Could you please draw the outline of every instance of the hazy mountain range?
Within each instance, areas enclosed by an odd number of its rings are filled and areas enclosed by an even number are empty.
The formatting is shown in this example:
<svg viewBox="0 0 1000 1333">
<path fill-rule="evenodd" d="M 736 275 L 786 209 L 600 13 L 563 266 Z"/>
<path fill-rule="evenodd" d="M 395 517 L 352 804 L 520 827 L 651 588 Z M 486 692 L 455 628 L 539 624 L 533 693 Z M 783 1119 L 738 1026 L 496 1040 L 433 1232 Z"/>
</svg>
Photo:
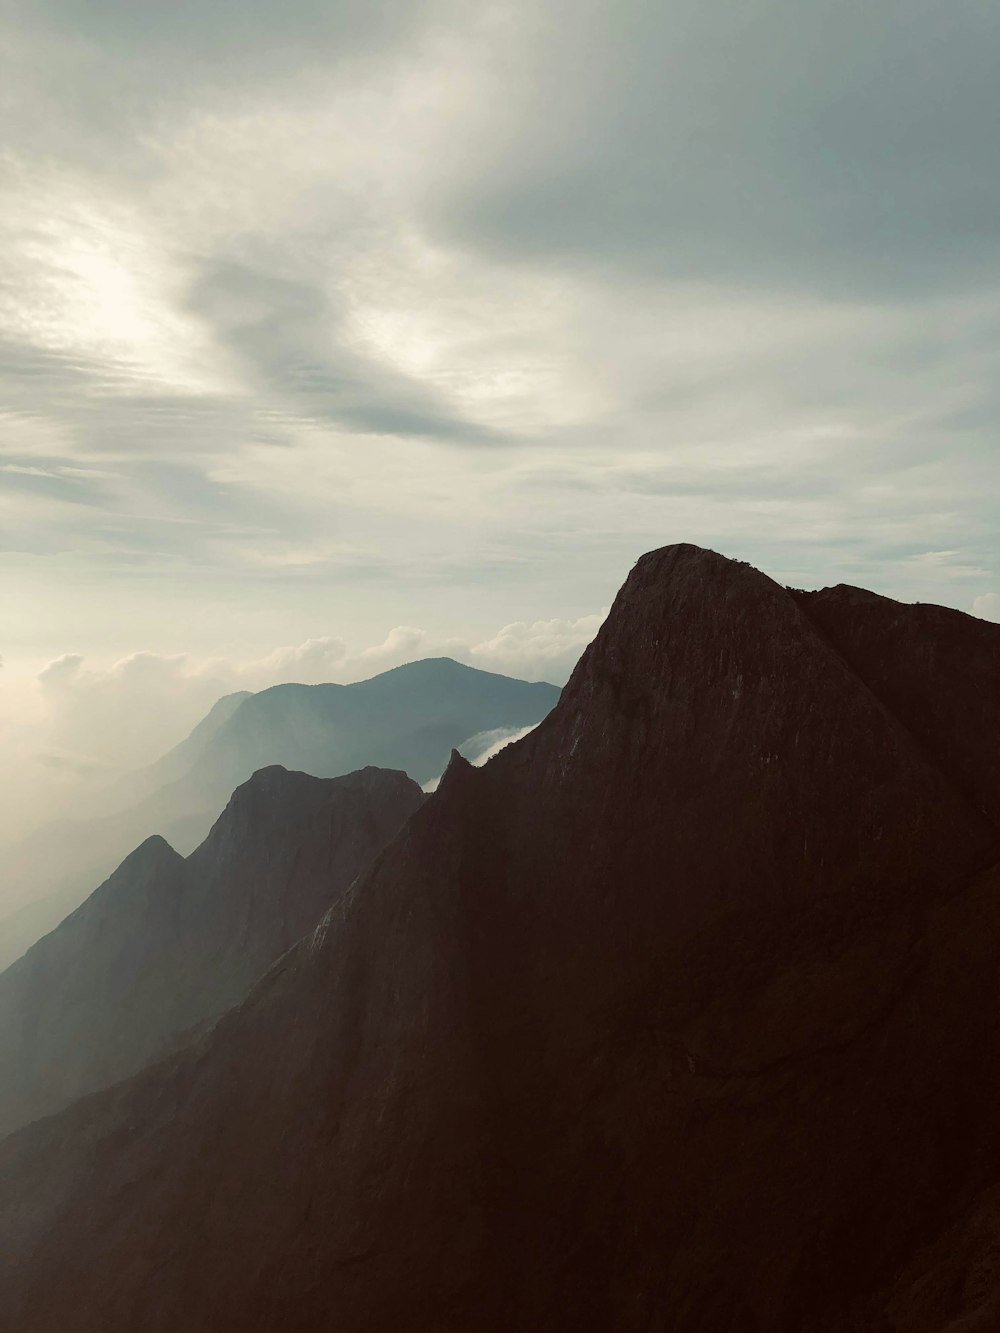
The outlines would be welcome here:
<svg viewBox="0 0 1000 1333">
<path fill-rule="evenodd" d="M 183 854 L 199 845 L 235 788 L 259 768 L 275 764 L 321 777 L 337 776 L 368 765 L 403 770 L 421 784 L 441 775 L 452 747 L 467 747 L 489 732 L 513 733 L 540 721 L 558 698 L 559 688 L 545 683 L 528 683 L 465 666 L 445 657 L 407 664 L 353 685 L 279 685 L 256 694 L 236 693 L 221 699 L 190 737 L 149 768 L 123 778 L 107 796 L 111 810 L 105 816 L 47 824 L 4 855 L 0 871 L 0 966 L 12 961 L 71 910 L 140 842 L 157 833 Z"/>
<path fill-rule="evenodd" d="M 0 1134 L 136 1071 L 238 1001 L 277 958 L 301 938 L 344 893 L 425 799 L 419 787 L 403 773 L 369 768 L 344 777 L 323 780 L 274 766 L 259 771 L 238 789 L 202 846 L 185 860 L 159 835 L 146 840 L 75 912 L 0 975 Z"/>
<path fill-rule="evenodd" d="M 215 1026 L 141 1074 L 22 1129 L 0 1143 L 0 1325 L 40 1333 L 194 1333 L 553 1330 L 631 1333 L 940 1333 L 995 1328 L 1000 1307 L 1000 1154 L 994 1129 L 1000 1102 L 1000 754 L 1000 627 L 936 607 L 908 607 L 850 587 L 801 594 L 714 553 L 679 545 L 642 558 L 549 717 L 479 770 L 455 754 L 441 783 L 364 874 Z"/>
</svg>

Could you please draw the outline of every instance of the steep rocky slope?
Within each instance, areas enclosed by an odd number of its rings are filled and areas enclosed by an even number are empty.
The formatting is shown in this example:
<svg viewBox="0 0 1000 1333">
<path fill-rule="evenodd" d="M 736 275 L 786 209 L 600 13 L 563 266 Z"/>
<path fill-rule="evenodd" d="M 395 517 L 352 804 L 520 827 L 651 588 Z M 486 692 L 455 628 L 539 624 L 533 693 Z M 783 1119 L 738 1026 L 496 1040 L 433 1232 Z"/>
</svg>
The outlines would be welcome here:
<svg viewBox="0 0 1000 1333">
<path fill-rule="evenodd" d="M 440 787 L 366 876 L 215 1030 L 157 1067 L 0 1144 L 0 1322 L 39 1333 L 312 1330 L 620 1330 L 624 1333 L 843 1333 L 844 1329 L 932 1333 L 958 1317 L 984 1320 L 996 1298 L 988 1235 L 1000 1169 L 994 1126 L 1000 1103 L 1000 885 L 997 826 L 976 785 L 992 763 L 1000 629 L 977 630 L 954 652 L 951 622 L 890 603 L 892 663 L 856 649 L 809 605 L 750 568 L 683 545 L 641 559 L 551 716 L 480 771 L 455 757 Z M 935 663 L 920 689 L 953 697 L 950 716 L 966 728 L 942 752 L 934 719 L 896 708 L 912 659 Z M 928 1291 L 919 1290 L 919 1253 L 939 1256 Z M 961 1258 L 940 1259 L 950 1227 L 962 1230 Z"/>
<path fill-rule="evenodd" d="M 996 625 L 948 608 L 931 605 L 906 605 L 858 588 L 842 585 L 817 592 L 795 594 L 807 614 L 882 702 L 911 730 L 931 757 L 974 804 L 996 823 L 1000 823 L 1000 681 Z M 978 732 L 981 739 L 974 745 L 969 739 Z M 953 681 L 962 681 L 962 689 L 954 688 Z"/>
<path fill-rule="evenodd" d="M 423 800 L 421 791 L 405 774 L 372 768 L 327 781 L 274 767 L 260 771 L 237 791 L 205 842 L 185 861 L 161 837 L 147 839 L 81 907 L 0 976 L 0 1132 L 57 1109 L 78 1096 L 117 1081 L 168 1051 L 187 1030 L 213 1019 L 241 998 L 280 955 L 307 932 L 394 836 Z"/>
<path fill-rule="evenodd" d="M 40 830 L 0 857 L 0 966 L 6 966 L 46 931 L 52 929 L 133 847 L 157 832 L 184 853 L 198 846 L 234 788 L 263 766 L 279 765 L 322 777 L 334 777 L 368 765 L 406 771 L 420 784 L 441 774 L 451 749 L 476 734 L 500 728 L 515 730 L 539 722 L 558 700 L 559 688 L 546 683 L 518 681 L 443 658 L 413 662 L 351 685 L 280 685 L 253 695 L 237 694 L 222 699 L 189 738 L 157 763 L 115 789 L 125 808 L 101 818 L 64 820 Z"/>
</svg>

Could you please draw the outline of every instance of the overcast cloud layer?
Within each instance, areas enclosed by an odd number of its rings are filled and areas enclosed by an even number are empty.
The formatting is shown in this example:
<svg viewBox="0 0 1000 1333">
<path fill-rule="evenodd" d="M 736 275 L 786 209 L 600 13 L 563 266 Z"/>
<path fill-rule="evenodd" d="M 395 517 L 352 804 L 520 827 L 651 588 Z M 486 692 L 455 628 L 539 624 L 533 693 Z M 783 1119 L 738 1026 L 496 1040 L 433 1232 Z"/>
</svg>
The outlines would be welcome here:
<svg viewBox="0 0 1000 1333">
<path fill-rule="evenodd" d="M 896 595 L 1000 615 L 997 476 L 1000 333 L 1000 8 L 994 0 L 535 0 L 531 3 L 205 0 L 23 0 L 0 19 L 0 632 L 8 715 L 22 711 L 39 671 L 73 689 L 122 660 L 228 662 L 227 685 L 285 644 L 333 638 L 380 644 L 393 624 L 419 625 L 426 644 L 487 642 L 501 624 L 596 617 L 641 551 L 677 539 L 709 544 L 799 586 L 854 581 Z"/>
</svg>

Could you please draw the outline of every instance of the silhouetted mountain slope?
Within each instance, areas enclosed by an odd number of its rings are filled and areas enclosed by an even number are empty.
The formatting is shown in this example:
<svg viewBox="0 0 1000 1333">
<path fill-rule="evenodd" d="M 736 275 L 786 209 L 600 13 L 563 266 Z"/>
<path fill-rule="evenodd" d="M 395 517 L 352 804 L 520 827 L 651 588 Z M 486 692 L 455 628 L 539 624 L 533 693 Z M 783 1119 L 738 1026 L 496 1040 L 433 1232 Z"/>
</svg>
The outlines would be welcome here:
<svg viewBox="0 0 1000 1333">
<path fill-rule="evenodd" d="M 135 775 L 129 808 L 99 819 L 64 820 L 43 829 L 6 853 L 1 877 L 7 881 L 6 899 L 31 902 L 31 907 L 0 921 L 0 967 L 10 962 L 79 903 L 86 892 L 143 839 L 157 832 L 184 853 L 200 843 L 234 788 L 260 768 L 276 764 L 322 777 L 337 776 L 369 765 L 406 771 L 420 784 L 441 774 L 451 749 L 477 733 L 500 728 L 519 729 L 542 720 L 559 696 L 559 688 L 545 683 L 529 683 L 474 669 L 445 658 L 413 662 L 353 685 L 281 685 L 254 695 L 231 695 L 220 701 L 189 738 L 155 765 Z"/>
<path fill-rule="evenodd" d="M 149 838 L 81 907 L 0 976 L 0 1132 L 59 1108 L 80 1095 L 125 1077 L 169 1050 L 184 1031 L 213 1018 L 244 997 L 275 959 L 306 933 L 360 872 L 366 868 L 424 799 L 420 790 L 405 774 L 369 768 L 331 781 L 269 767 L 238 789 L 205 842 L 185 861 L 160 837 Z"/>
<path fill-rule="evenodd" d="M 858 588 L 841 585 L 820 591 L 795 594 L 808 615 L 881 700 L 902 720 L 926 751 L 978 807 L 1000 824 L 1000 667 L 996 625 L 951 609 L 927 604 L 912 607 Z M 969 737 L 978 732 L 982 738 L 978 745 L 969 745 Z"/>
<path fill-rule="evenodd" d="M 38 1333 L 129 1333 L 399 1330 L 729 1333 L 940 1330 L 942 1311 L 994 1297 L 949 1271 L 931 1302 L 894 1285 L 918 1251 L 973 1215 L 999 1177 L 1000 1042 L 998 830 L 970 795 L 967 774 L 986 772 L 996 737 L 977 724 L 955 741 L 963 765 L 945 767 L 894 709 L 881 676 L 871 688 L 862 653 L 851 661 L 793 595 L 750 568 L 685 545 L 643 557 L 547 721 L 479 771 L 455 756 L 440 787 L 365 877 L 214 1031 L 162 1065 L 0 1144 L 0 1321 Z M 958 654 L 943 641 L 926 658 L 949 669 L 926 687 L 964 696 L 951 716 L 989 717 L 998 704 L 1000 627 Z M 952 634 L 914 611 L 914 636 Z"/>
</svg>

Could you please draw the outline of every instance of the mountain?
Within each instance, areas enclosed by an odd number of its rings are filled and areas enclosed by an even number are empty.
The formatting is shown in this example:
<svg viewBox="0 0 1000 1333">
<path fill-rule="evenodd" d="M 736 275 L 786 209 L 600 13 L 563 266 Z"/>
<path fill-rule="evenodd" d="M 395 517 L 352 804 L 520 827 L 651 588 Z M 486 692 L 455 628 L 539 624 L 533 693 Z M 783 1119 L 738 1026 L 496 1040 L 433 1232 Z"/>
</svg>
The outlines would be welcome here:
<svg viewBox="0 0 1000 1333">
<path fill-rule="evenodd" d="M 187 740 L 150 768 L 123 780 L 115 790 L 127 806 L 104 817 L 62 821 L 44 826 L 6 854 L 0 872 L 9 906 L 0 921 L 0 967 L 14 960 L 35 940 L 58 923 L 135 845 L 158 833 L 183 853 L 199 845 L 232 791 L 258 769 L 276 764 L 322 777 L 337 776 L 369 765 L 406 771 L 420 784 L 442 773 L 451 749 L 482 732 L 500 729 L 516 731 L 541 720 L 559 697 L 559 688 L 545 683 L 530 683 L 479 670 L 442 658 L 411 663 L 351 685 L 280 685 L 253 695 L 233 694 L 220 701 Z"/>
<path fill-rule="evenodd" d="M 138 771 L 126 774 L 116 783 L 115 792 L 122 805 L 131 806 L 169 784 L 184 778 L 203 755 L 220 729 L 245 701 L 253 697 L 251 691 L 237 691 L 219 699 L 185 739 L 152 764 Z"/>
<path fill-rule="evenodd" d="M 560 691 L 550 684 L 525 682 L 470 668 L 445 657 L 410 663 L 353 685 L 280 685 L 250 696 L 217 731 L 202 755 L 184 776 L 185 791 L 198 790 L 203 801 L 225 791 L 264 763 L 279 763 L 321 776 L 330 776 L 363 763 L 406 770 L 419 784 L 441 775 L 451 750 L 475 734 L 500 728 L 515 730 L 539 722 L 554 706 Z"/>
<path fill-rule="evenodd" d="M 0 1133 L 63 1106 L 82 1094 L 119 1080 L 171 1049 L 183 1033 L 211 1020 L 244 997 L 252 984 L 336 902 L 422 803 L 424 794 L 405 774 L 372 768 L 327 781 L 273 766 L 257 773 L 236 792 L 204 843 L 186 861 L 157 835 L 144 842 L 86 902 L 0 976 Z"/>
<path fill-rule="evenodd" d="M 479 770 L 455 755 L 438 789 L 339 905 L 210 1031 L 151 1070 L 24 1129 L 0 1143 L 0 1325 L 37 1332 L 208 1333 L 551 1330 L 555 1333 L 923 1333 L 994 1328 L 1000 1280 L 1000 1150 L 994 1130 L 1000 1105 L 1000 843 L 994 793 L 1000 628 L 864 594 L 860 628 L 852 589 L 801 595 L 714 553 L 679 545 L 642 558 L 548 719 Z"/>
<path fill-rule="evenodd" d="M 251 693 L 240 691 L 220 698 L 189 736 L 154 764 L 138 772 L 128 773 L 108 787 L 89 793 L 90 807 L 74 816 L 50 820 L 13 845 L 0 848 L 0 969 L 19 956 L 29 944 L 53 927 L 80 898 L 82 891 L 118 862 L 151 830 L 142 817 L 137 821 L 131 808 L 161 787 L 181 778 L 203 753 L 211 737 Z M 195 836 L 190 846 L 196 846 L 201 837 Z M 171 828 L 172 835 L 185 831 Z"/>
</svg>

